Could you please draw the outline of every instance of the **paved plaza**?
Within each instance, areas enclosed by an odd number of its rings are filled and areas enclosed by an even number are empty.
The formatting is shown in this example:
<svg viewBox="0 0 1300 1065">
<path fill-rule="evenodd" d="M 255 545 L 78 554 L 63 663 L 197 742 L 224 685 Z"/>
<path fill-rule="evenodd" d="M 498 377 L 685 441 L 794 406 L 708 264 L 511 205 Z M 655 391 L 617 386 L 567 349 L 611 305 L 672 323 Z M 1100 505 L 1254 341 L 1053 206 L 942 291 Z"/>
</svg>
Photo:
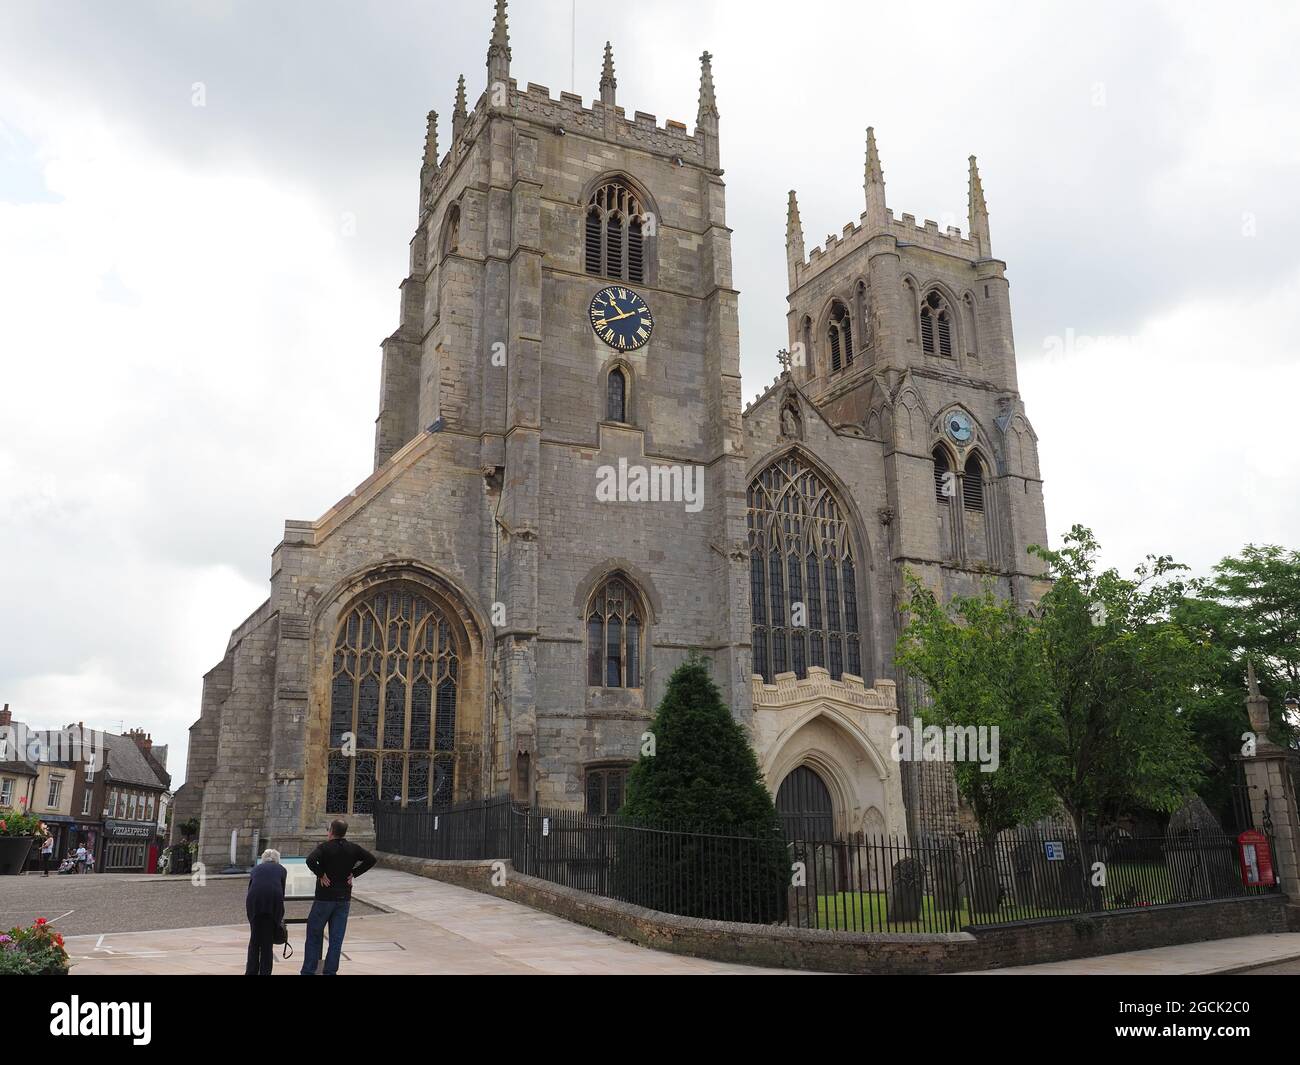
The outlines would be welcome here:
<svg viewBox="0 0 1300 1065">
<path fill-rule="evenodd" d="M 209 877 L 201 887 L 192 885 L 190 878 L 119 874 L 104 874 L 42 877 L 31 873 L 21 876 L 0 878 L 0 928 L 6 929 L 44 916 L 66 936 L 161 930 L 244 923 L 247 876 Z M 285 908 L 288 919 L 306 918 L 310 901 L 290 901 Z M 362 905 L 360 913 L 381 912 Z"/>
<path fill-rule="evenodd" d="M 649 950 L 509 901 L 393 870 L 374 869 L 358 882 L 357 897 L 380 908 L 349 920 L 341 975 L 466 974 L 759 974 L 770 970 L 706 961 Z M 241 920 L 227 924 L 195 923 L 204 926 L 72 935 L 66 940 L 75 975 L 189 974 L 240 974 L 244 969 L 248 932 L 242 917 L 243 882 L 226 881 L 239 891 Z M 305 928 L 300 924 L 289 925 L 294 959 L 282 962 L 278 947 L 275 975 L 296 975 L 301 963 Z M 184 885 L 129 884 L 131 894 L 150 887 L 190 892 Z"/>
<path fill-rule="evenodd" d="M 394 870 L 373 869 L 359 883 L 346 938 L 342 975 L 464 974 L 773 974 L 774 970 L 703 960 L 647 949 L 510 901 Z M 64 932 L 75 975 L 185 974 L 241 974 L 248 940 L 243 908 L 246 877 L 213 877 L 200 889 L 184 878 L 99 875 L 83 877 L 17 877 L 0 879 L 0 928 L 45 916 Z M 991 974 L 1199 975 L 1252 971 L 1261 975 L 1295 973 L 1300 967 L 1300 934 L 1278 933 L 1204 942 L 1084 959 L 996 970 Z M 293 959 L 276 961 L 276 975 L 296 975 L 301 962 L 304 936 L 307 901 L 293 901 L 287 906 Z"/>
</svg>

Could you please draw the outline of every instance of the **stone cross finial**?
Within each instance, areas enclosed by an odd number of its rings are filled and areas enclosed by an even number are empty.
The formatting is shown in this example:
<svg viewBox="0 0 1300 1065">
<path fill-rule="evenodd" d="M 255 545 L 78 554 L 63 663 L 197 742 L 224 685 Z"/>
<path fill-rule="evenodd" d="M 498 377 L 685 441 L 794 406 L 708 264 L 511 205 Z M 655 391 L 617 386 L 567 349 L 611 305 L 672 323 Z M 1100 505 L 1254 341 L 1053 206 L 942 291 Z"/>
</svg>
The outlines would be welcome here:
<svg viewBox="0 0 1300 1065">
<path fill-rule="evenodd" d="M 777 355 L 777 359 L 783 368 L 783 372 L 788 372 L 791 366 L 792 358 L 788 350 L 782 348 Z"/>
</svg>

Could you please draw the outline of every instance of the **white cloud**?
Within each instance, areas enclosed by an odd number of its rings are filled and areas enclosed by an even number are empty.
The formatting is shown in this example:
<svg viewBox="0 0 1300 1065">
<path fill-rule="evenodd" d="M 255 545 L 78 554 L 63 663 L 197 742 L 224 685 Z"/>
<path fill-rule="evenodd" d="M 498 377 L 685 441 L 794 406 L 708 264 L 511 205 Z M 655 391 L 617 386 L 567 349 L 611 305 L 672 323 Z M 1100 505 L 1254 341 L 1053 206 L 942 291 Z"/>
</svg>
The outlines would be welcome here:
<svg viewBox="0 0 1300 1065">
<path fill-rule="evenodd" d="M 1019 384 L 1040 437 L 1040 461 L 1045 472 L 1049 531 L 1055 535 L 1077 521 L 1092 527 L 1104 546 L 1107 561 L 1127 570 L 1149 553 L 1170 554 L 1202 575 L 1224 554 L 1251 542 L 1295 544 L 1293 532 L 1300 514 L 1296 499 L 1295 429 L 1291 414 L 1300 380 L 1300 364 L 1294 356 L 1294 337 L 1300 334 L 1300 277 L 1300 273 L 1272 289 L 1253 296 L 1188 304 L 1151 317 L 1130 337 L 1096 338 L 1081 336 L 1054 338 L 1044 358 L 1022 359 Z"/>
<path fill-rule="evenodd" d="M 183 773 L 185 729 L 196 715 L 201 676 L 220 656 L 231 628 L 265 597 L 270 555 L 285 517 L 318 515 L 367 473 L 378 339 L 390 325 L 393 303 L 371 299 L 357 281 L 336 218 L 311 189 L 286 185 L 249 167 L 190 166 L 144 141 L 130 125 L 72 113 L 28 115 L 48 188 L 59 202 L 0 203 L 0 290 L 8 295 L 0 333 L 5 385 L 0 400 L 0 554 L 4 561 L 5 615 L 0 621 L 0 676 L 17 713 L 60 724 L 76 719 L 104 727 L 143 726 L 178 752 Z"/>
</svg>

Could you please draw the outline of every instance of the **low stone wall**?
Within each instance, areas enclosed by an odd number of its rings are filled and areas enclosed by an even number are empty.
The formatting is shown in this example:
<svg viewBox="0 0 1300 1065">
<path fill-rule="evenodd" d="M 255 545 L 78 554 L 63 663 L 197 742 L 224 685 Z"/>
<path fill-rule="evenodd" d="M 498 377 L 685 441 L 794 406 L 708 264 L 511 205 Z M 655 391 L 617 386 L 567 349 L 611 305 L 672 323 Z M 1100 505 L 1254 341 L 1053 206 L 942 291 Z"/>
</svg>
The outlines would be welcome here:
<svg viewBox="0 0 1300 1065">
<path fill-rule="evenodd" d="M 500 863 L 506 874 L 501 886 L 491 884 L 495 862 L 428 860 L 380 853 L 380 866 L 446 882 L 513 901 L 651 948 L 726 962 L 837 973 L 910 974 L 948 973 L 1060 960 L 1220 938 L 1287 930 L 1286 901 L 1283 895 L 1122 911 L 1084 917 L 1023 922 L 970 932 L 927 934 L 857 933 L 712 921 L 667 914 L 592 895 L 515 872 L 507 860 Z"/>
</svg>

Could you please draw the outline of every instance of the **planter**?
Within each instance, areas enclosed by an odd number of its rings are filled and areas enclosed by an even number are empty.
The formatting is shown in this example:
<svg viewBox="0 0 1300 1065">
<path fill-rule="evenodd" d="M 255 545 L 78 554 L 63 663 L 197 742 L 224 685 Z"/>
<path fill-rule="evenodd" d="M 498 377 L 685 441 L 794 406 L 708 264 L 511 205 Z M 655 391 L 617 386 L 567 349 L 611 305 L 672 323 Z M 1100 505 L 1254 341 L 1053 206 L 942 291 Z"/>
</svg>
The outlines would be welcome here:
<svg viewBox="0 0 1300 1065">
<path fill-rule="evenodd" d="M 17 875 L 22 872 L 36 837 L 22 836 L 20 837 L 0 837 L 0 875 Z"/>
</svg>

